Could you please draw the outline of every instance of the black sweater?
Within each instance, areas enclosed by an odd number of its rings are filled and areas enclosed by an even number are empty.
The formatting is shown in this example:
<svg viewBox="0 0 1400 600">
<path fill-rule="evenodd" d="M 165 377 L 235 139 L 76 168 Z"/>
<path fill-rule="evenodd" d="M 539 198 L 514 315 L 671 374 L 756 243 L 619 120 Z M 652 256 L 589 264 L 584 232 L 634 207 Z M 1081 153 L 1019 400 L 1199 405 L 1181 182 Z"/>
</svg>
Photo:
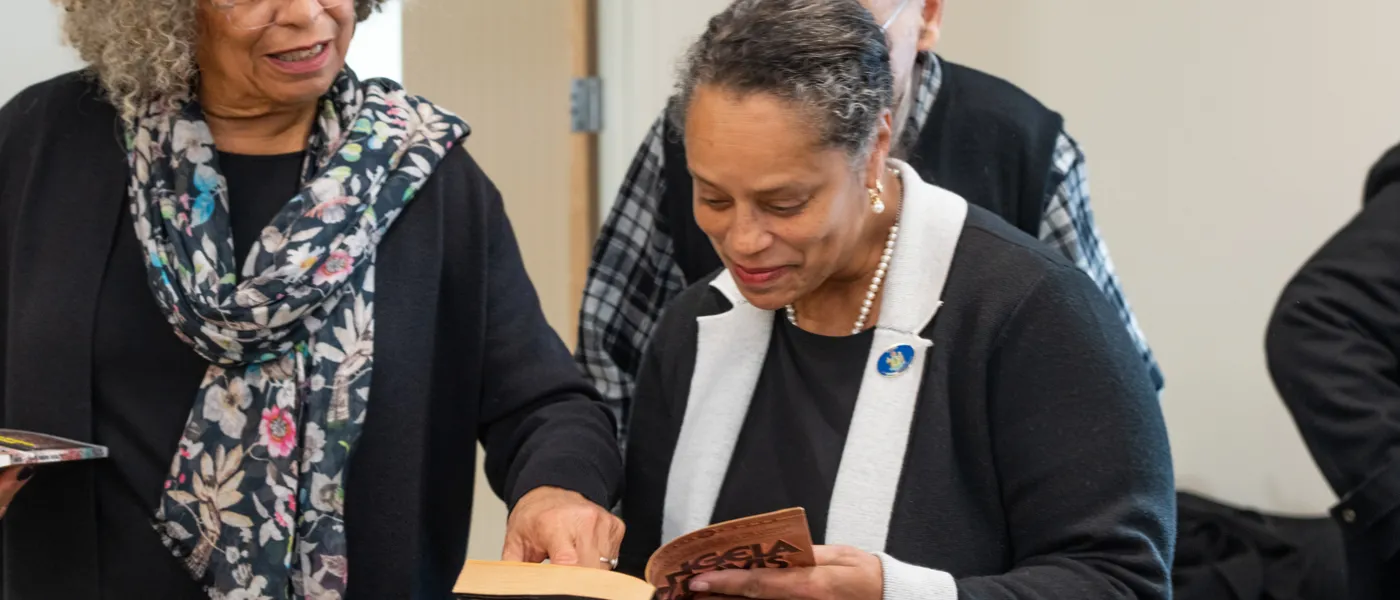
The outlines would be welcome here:
<svg viewBox="0 0 1400 600">
<path fill-rule="evenodd" d="M 901 375 L 918 386 L 904 456 L 851 456 L 852 432 L 840 469 L 861 476 L 881 469 L 878 463 L 902 465 L 883 547 L 864 549 L 952 576 L 959 600 L 1167 599 L 1175 530 L 1174 483 L 1165 425 L 1151 380 L 1111 307 L 1083 273 L 988 211 L 972 206 L 958 240 L 934 320 L 914 333 L 933 344 L 920 352 L 922 375 Z M 724 383 L 700 378 L 704 364 L 717 379 L 734 378 L 741 359 L 722 356 L 743 351 L 717 335 L 762 325 L 771 313 L 749 316 L 712 284 L 714 275 L 679 295 L 659 323 L 639 377 L 627 456 L 627 489 L 622 506 L 629 530 L 623 545 L 622 569 L 638 572 L 666 537 L 662 529 L 694 528 L 683 506 L 700 493 L 668 497 L 667 486 L 689 486 L 689 478 L 673 479 L 673 471 L 694 458 L 685 448 L 684 422 L 725 410 Z M 938 256 L 917 256 L 903 246 L 921 231 L 911 214 L 936 198 L 910 195 L 879 321 L 882 329 L 890 322 L 894 282 L 947 264 Z M 709 429 L 689 450 L 704 453 L 722 442 L 724 430 Z M 939 291 L 911 286 L 903 299 L 939 298 Z M 736 455 L 687 472 L 704 473 L 745 459 Z M 880 506 L 859 503 L 846 511 L 857 519 Z M 897 397 L 883 393 L 870 399 L 875 410 Z M 887 562 L 886 598 L 906 597 L 893 590 Z M 888 340 L 877 333 L 875 351 L 883 351 Z M 765 363 L 759 378 L 772 376 L 773 364 Z M 921 597 L 948 598 L 926 588 Z M 763 487 L 750 486 L 746 493 L 764 495 Z M 897 319 L 888 336 L 901 336 Z M 691 398 L 699 388 L 708 401 Z M 875 437 L 900 435 L 879 430 Z"/>
<path fill-rule="evenodd" d="M 1378 563 L 1390 562 L 1391 594 L 1400 594 L 1400 147 L 1394 148 L 1373 168 L 1365 186 L 1365 207 L 1306 262 L 1284 289 L 1268 327 L 1266 343 L 1270 373 L 1277 389 L 1292 414 L 1312 454 L 1340 501 L 1332 511 L 1361 554 Z"/>
<path fill-rule="evenodd" d="M 461 146 L 450 153 L 381 243 L 377 266 L 375 400 L 349 471 L 346 499 L 350 565 L 360 565 L 350 587 L 350 599 L 413 598 L 446 599 L 465 556 L 471 515 L 477 441 L 485 445 L 487 474 L 494 490 L 511 503 L 537 485 L 554 485 L 578 491 L 599 504 L 611 506 L 620 487 L 622 468 L 609 416 L 542 315 L 497 189 Z M 119 214 L 127 209 L 127 168 L 115 111 L 84 78 L 70 74 L 28 89 L 0 110 L 0 391 L 0 426 L 31 429 L 84 440 L 93 438 L 93 339 L 102 280 L 118 230 Z M 103 566 L 98 561 L 96 479 L 113 461 L 97 461 L 43 468 L 16 499 L 2 522 L 0 600 L 94 600 L 104 596 Z"/>
</svg>

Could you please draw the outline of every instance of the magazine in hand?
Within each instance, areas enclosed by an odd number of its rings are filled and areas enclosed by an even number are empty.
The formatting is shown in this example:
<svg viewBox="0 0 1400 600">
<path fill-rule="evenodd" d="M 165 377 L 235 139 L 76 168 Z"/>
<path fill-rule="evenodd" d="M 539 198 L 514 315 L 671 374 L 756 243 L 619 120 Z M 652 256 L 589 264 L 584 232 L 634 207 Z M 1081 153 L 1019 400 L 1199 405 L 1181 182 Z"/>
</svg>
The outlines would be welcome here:
<svg viewBox="0 0 1400 600">
<path fill-rule="evenodd" d="M 791 508 L 715 524 L 676 538 L 653 553 L 645 570 L 646 580 L 605 570 L 544 564 L 479 561 L 468 561 L 453 591 L 459 600 L 524 600 L 542 598 L 592 600 L 688 600 L 696 596 L 686 589 L 686 581 L 704 572 L 726 569 L 809 567 L 816 564 L 804 508 Z"/>
<path fill-rule="evenodd" d="M 106 458 L 109 450 L 105 447 L 34 432 L 9 429 L 0 429 L 0 469 L 17 465 L 28 465 Z"/>
</svg>

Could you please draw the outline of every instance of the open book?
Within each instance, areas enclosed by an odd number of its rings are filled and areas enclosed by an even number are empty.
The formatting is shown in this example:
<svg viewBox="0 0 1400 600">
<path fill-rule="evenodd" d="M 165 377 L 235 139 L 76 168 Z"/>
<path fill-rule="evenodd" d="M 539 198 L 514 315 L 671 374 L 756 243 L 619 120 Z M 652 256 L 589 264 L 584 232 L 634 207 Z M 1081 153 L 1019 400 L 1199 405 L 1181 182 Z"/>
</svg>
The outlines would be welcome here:
<svg viewBox="0 0 1400 600">
<path fill-rule="evenodd" d="M 0 429 L 0 468 L 22 465 L 63 462 L 103 458 L 107 457 L 108 449 L 104 447 L 39 433 L 9 429 Z"/>
<path fill-rule="evenodd" d="M 664 545 L 651 555 L 645 570 L 645 580 L 606 570 L 543 564 L 478 561 L 467 561 L 454 590 L 456 597 L 463 600 L 523 600 L 536 598 L 606 600 L 688 600 L 694 596 L 686 589 L 685 582 L 699 573 L 724 569 L 778 568 L 814 566 L 811 537 L 804 510 L 799 507 L 715 524 L 679 537 Z"/>
</svg>

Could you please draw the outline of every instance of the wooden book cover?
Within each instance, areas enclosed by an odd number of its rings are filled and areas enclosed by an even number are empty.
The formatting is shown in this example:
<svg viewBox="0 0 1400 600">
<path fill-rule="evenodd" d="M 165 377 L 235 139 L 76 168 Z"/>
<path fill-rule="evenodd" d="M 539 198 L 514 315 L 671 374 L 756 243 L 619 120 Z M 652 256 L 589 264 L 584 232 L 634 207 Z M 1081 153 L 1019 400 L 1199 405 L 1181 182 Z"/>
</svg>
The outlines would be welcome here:
<svg viewBox="0 0 1400 600">
<path fill-rule="evenodd" d="M 808 567 L 815 565 L 810 532 L 803 508 L 791 508 L 715 524 L 679 537 L 654 552 L 645 569 L 646 581 L 623 574 L 603 570 L 545 564 L 468 561 L 460 576 L 454 591 L 459 600 L 581 599 L 587 600 L 688 600 L 694 597 L 686 588 L 686 581 L 701 573 L 724 569 Z"/>
</svg>

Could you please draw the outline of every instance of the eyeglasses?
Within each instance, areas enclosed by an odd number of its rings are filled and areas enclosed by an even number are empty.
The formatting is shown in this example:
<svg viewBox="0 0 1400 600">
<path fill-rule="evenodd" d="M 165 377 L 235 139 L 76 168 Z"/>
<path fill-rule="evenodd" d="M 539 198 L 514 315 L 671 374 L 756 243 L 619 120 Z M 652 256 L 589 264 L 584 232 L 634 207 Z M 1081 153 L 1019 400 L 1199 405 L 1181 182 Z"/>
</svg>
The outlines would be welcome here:
<svg viewBox="0 0 1400 600">
<path fill-rule="evenodd" d="M 233 26 L 240 29 L 253 30 L 269 27 L 276 22 L 277 14 L 288 4 L 288 0 L 210 0 L 211 4 L 218 10 L 224 13 Z M 310 0 L 316 3 L 324 10 L 331 10 L 350 3 L 354 0 Z M 293 2 L 303 2 L 308 0 L 289 0 Z"/>
<path fill-rule="evenodd" d="M 894 12 L 881 27 L 882 30 L 887 30 L 900 15 L 909 3 L 910 0 L 903 0 Z"/>
</svg>

